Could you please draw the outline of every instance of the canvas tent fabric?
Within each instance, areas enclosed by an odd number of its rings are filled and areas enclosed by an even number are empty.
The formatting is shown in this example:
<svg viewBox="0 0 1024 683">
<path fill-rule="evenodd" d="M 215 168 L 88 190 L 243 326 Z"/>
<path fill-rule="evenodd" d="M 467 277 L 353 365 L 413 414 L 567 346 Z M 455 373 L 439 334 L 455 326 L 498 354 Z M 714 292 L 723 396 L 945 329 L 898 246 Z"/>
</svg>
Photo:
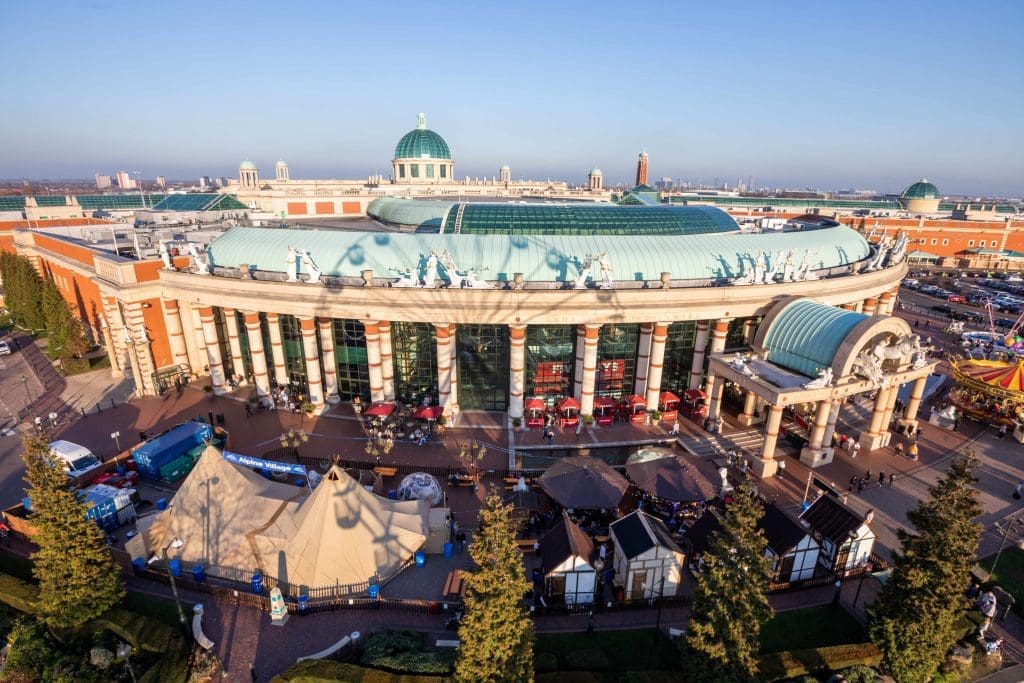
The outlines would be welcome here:
<svg viewBox="0 0 1024 683">
<path fill-rule="evenodd" d="M 382 583 L 393 577 L 423 544 L 428 536 L 429 503 L 416 501 L 398 502 L 376 496 L 338 467 L 332 467 L 312 494 L 307 488 L 271 481 L 252 471 L 225 461 L 219 450 L 210 445 L 172 500 L 168 510 L 147 519 L 127 548 L 133 557 L 147 558 L 162 551 L 177 536 L 184 545 L 172 554 L 187 565 L 202 564 L 210 575 L 233 579 L 256 568 L 292 587 L 345 586 L 349 592 L 361 592 L 371 580 Z"/>
<path fill-rule="evenodd" d="M 715 493 L 713 483 L 694 466 L 688 463 L 670 450 L 662 448 L 644 448 L 633 454 L 627 460 L 625 466 L 627 476 L 639 488 L 659 498 L 682 502 L 693 502 L 702 501 L 714 497 Z"/>
<path fill-rule="evenodd" d="M 602 509 L 613 508 L 617 506 L 629 485 L 627 480 L 601 459 L 592 457 L 582 456 L 562 458 L 549 467 L 539 479 L 540 487 L 565 508 Z"/>
</svg>

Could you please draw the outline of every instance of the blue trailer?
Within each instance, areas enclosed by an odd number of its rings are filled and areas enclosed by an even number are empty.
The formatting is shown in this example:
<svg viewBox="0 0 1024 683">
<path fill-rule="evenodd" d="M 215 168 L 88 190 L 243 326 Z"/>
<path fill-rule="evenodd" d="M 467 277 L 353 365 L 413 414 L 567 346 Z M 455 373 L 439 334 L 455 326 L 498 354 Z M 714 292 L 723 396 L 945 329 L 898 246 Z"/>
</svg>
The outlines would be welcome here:
<svg viewBox="0 0 1024 683">
<path fill-rule="evenodd" d="M 133 449 L 131 453 L 140 476 L 155 480 L 161 479 L 161 468 L 185 455 L 197 447 L 213 439 L 213 426 L 197 421 L 189 421 L 143 443 Z"/>
</svg>

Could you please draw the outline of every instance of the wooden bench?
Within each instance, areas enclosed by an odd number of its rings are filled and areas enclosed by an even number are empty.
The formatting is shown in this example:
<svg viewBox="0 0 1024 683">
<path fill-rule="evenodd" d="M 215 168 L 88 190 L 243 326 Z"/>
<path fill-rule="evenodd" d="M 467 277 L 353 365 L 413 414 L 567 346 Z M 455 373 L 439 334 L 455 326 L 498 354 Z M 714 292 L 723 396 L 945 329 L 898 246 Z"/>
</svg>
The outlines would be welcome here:
<svg viewBox="0 0 1024 683">
<path fill-rule="evenodd" d="M 448 598 L 464 598 L 466 587 L 462 577 L 462 570 L 457 569 L 448 573 L 443 590 L 443 597 Z"/>
<path fill-rule="evenodd" d="M 373 468 L 373 471 L 383 477 L 388 477 L 397 475 L 397 467 L 391 466 L 377 466 Z"/>
<path fill-rule="evenodd" d="M 529 554 L 534 552 L 535 539 L 517 539 L 516 544 L 519 550 L 525 554 Z"/>
</svg>

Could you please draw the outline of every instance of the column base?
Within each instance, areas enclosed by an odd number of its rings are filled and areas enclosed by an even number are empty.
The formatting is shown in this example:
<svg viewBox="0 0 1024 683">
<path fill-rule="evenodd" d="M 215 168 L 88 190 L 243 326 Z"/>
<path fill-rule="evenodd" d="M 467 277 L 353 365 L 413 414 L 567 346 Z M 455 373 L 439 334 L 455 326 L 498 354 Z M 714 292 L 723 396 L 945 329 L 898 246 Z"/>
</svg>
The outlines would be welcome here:
<svg viewBox="0 0 1024 683">
<path fill-rule="evenodd" d="M 829 464 L 833 461 L 834 455 L 834 449 L 830 447 L 828 448 L 817 448 L 805 447 L 800 451 L 799 461 L 803 464 L 813 469 L 817 467 Z"/>
<path fill-rule="evenodd" d="M 861 433 L 858 439 L 858 442 L 864 452 L 869 453 L 877 449 L 888 446 L 893 435 L 889 431 L 885 431 L 878 434 L 872 434 L 865 432 Z"/>
<path fill-rule="evenodd" d="M 229 389 L 224 386 L 218 387 L 213 385 L 213 389 L 212 393 L 216 396 L 224 396 L 229 393 Z"/>
<path fill-rule="evenodd" d="M 769 478 L 775 476 L 778 470 L 778 464 L 776 460 L 772 459 L 767 459 L 757 458 L 751 460 L 750 467 L 751 471 L 757 476 L 762 479 Z"/>
<path fill-rule="evenodd" d="M 742 413 L 736 418 L 739 424 L 747 427 L 763 423 L 764 419 L 763 415 L 747 415 Z"/>
<path fill-rule="evenodd" d="M 341 400 L 339 395 L 329 395 L 326 400 L 328 404 L 333 405 L 339 404 Z"/>
<path fill-rule="evenodd" d="M 915 432 L 919 429 L 919 421 L 916 419 L 899 419 L 897 425 L 898 423 L 897 431 L 902 434 L 911 434 Z"/>
</svg>

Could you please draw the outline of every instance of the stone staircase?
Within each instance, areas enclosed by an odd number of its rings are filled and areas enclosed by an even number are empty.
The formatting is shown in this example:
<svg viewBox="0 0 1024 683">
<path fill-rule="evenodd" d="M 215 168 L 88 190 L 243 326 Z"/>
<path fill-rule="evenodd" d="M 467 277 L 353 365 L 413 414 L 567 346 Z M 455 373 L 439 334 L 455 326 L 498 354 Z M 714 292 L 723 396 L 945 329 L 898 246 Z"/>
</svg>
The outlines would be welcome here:
<svg viewBox="0 0 1024 683">
<path fill-rule="evenodd" d="M 693 455 L 703 458 L 712 458 L 725 457 L 726 452 L 730 450 L 739 450 L 746 453 L 751 453 L 760 447 L 764 439 L 763 427 L 752 427 L 746 429 L 730 431 L 726 433 L 713 435 L 706 433 L 699 436 L 682 436 L 679 440 L 680 445 Z M 779 449 L 785 445 L 780 441 Z"/>
</svg>

